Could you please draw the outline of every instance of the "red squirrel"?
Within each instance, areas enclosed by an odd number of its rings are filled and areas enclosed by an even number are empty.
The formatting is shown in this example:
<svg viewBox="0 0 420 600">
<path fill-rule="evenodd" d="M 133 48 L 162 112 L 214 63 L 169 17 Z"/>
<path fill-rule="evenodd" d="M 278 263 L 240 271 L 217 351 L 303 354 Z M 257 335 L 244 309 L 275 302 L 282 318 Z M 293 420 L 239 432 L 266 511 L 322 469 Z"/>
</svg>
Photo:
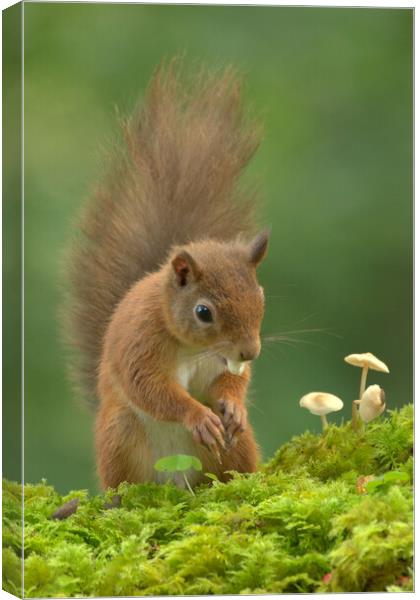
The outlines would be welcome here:
<svg viewBox="0 0 420 600">
<path fill-rule="evenodd" d="M 67 312 L 67 330 L 79 357 L 73 368 L 85 393 L 96 405 L 95 443 L 98 473 L 102 487 L 115 487 L 121 482 L 165 482 L 168 476 L 153 469 L 158 458 L 179 453 L 197 456 L 203 464 L 203 473 L 193 471 L 187 475 L 193 486 L 205 480 L 204 472 L 215 473 L 223 482 L 229 478 L 227 471 L 255 472 L 260 454 L 247 416 L 246 395 L 251 373 L 251 363 L 260 353 L 260 328 L 264 310 L 264 294 L 255 270 L 267 253 L 268 231 L 257 232 L 255 221 L 256 195 L 237 181 L 260 142 L 259 128 L 243 111 L 239 81 L 232 68 L 213 76 L 202 69 L 189 80 L 175 61 L 167 67 L 159 67 L 148 88 L 144 102 L 123 125 L 125 144 L 115 150 L 110 174 L 96 190 L 80 221 L 80 235 L 70 254 L 71 301 Z M 184 486 L 184 478 L 174 478 L 177 485 Z"/>
</svg>

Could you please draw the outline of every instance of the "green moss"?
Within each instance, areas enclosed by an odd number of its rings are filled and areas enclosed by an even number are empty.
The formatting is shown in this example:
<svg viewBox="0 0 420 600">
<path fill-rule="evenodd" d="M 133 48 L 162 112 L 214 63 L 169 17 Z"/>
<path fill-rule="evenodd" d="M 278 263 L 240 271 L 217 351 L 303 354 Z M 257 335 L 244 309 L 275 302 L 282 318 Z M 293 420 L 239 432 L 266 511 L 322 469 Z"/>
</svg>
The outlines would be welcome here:
<svg viewBox="0 0 420 600">
<path fill-rule="evenodd" d="M 321 437 L 307 432 L 300 436 L 295 437 L 288 443 L 282 446 L 264 469 L 269 473 L 280 469 L 286 472 L 294 472 L 301 471 L 322 481 L 344 477 L 352 473 L 366 474 L 373 473 L 381 473 L 398 467 L 405 464 L 412 455 L 413 441 L 413 405 L 407 405 L 399 411 L 389 411 L 389 418 L 377 421 L 369 425 L 363 433 L 357 434 L 352 431 L 350 422 L 340 427 L 331 425 Z"/>
<path fill-rule="evenodd" d="M 321 436 L 305 433 L 280 448 L 275 457 L 256 474 L 245 476 L 236 475 L 228 484 L 213 482 L 196 490 L 196 497 L 171 485 L 121 485 L 118 490 L 122 500 L 120 509 L 104 510 L 104 501 L 113 495 L 91 497 L 84 491 L 73 492 L 63 498 L 45 483 L 25 486 L 25 595 L 33 597 L 206 594 L 379 591 L 406 591 L 412 589 L 412 427 L 413 413 L 411 405 L 366 428 L 363 434 L 355 435 L 349 426 L 332 427 Z M 5 480 L 3 497 L 4 513 L 4 584 L 8 591 L 18 594 L 20 589 L 20 486 Z M 410 473 L 410 480 L 378 487 L 375 493 L 359 494 L 355 483 L 360 476 L 384 474 L 391 469 Z M 81 500 L 76 514 L 63 521 L 52 520 L 50 516 L 62 503 L 77 496 Z"/>
</svg>

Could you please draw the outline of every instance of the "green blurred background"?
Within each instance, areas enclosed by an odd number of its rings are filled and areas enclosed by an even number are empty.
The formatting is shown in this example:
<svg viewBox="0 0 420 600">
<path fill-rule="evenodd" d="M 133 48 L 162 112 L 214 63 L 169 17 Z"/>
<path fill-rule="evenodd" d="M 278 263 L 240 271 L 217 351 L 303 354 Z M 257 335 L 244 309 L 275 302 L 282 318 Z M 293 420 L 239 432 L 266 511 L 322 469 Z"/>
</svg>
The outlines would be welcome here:
<svg viewBox="0 0 420 600">
<path fill-rule="evenodd" d="M 370 351 L 390 365 L 390 376 L 371 372 L 367 383 L 378 383 L 386 389 L 389 409 L 412 400 L 412 14 L 410 10 L 365 9 L 55 4 L 29 4 L 25 8 L 25 479 L 32 483 L 44 477 L 63 492 L 73 488 L 97 489 L 92 440 L 92 416 L 75 402 L 66 375 L 66 357 L 61 344 L 58 310 L 63 295 L 62 256 L 72 232 L 72 224 L 100 173 L 102 151 L 115 130 L 115 106 L 126 112 L 143 92 L 155 66 L 163 58 L 185 51 L 187 63 L 202 60 L 212 67 L 231 61 L 246 74 L 246 99 L 263 118 L 266 138 L 248 174 L 258 179 L 265 202 L 264 220 L 272 227 L 271 251 L 259 274 L 268 296 L 264 333 L 316 329 L 325 331 L 295 334 L 301 341 L 288 345 L 268 344 L 254 368 L 251 415 L 265 457 L 271 456 L 279 444 L 307 428 L 320 431 L 320 420 L 298 407 L 298 399 L 308 391 L 323 390 L 338 394 L 345 402 L 344 410 L 331 419 L 337 422 L 350 416 L 352 400 L 357 396 L 360 371 L 342 362 L 347 353 Z"/>
</svg>

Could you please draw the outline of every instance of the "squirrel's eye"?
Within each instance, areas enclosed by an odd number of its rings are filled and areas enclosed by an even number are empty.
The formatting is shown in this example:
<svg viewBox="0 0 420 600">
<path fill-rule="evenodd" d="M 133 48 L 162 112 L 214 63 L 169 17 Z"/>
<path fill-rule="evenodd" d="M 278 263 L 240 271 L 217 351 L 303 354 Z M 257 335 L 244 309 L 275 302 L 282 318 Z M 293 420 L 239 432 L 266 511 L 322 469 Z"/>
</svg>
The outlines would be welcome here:
<svg viewBox="0 0 420 600">
<path fill-rule="evenodd" d="M 203 321 L 201 322 L 209 323 L 213 321 L 213 317 L 211 311 L 207 306 L 202 304 L 198 304 L 195 308 L 195 312 L 199 320 Z"/>
</svg>

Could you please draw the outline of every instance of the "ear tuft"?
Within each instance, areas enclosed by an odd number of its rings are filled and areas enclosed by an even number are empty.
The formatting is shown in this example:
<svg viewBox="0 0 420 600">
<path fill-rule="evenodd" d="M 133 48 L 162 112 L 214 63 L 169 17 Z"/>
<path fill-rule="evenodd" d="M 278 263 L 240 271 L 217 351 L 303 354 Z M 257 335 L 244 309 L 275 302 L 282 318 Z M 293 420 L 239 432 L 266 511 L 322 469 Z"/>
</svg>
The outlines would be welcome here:
<svg viewBox="0 0 420 600">
<path fill-rule="evenodd" d="M 258 266 L 265 257 L 267 253 L 269 236 L 270 232 L 268 228 L 266 228 L 257 235 L 251 243 L 250 248 L 250 261 L 255 267 Z"/>
<path fill-rule="evenodd" d="M 186 251 L 182 251 L 174 257 L 171 263 L 175 273 L 178 284 L 182 287 L 186 285 L 189 281 L 198 279 L 200 273 L 198 268 L 194 260 L 190 254 Z"/>
</svg>

